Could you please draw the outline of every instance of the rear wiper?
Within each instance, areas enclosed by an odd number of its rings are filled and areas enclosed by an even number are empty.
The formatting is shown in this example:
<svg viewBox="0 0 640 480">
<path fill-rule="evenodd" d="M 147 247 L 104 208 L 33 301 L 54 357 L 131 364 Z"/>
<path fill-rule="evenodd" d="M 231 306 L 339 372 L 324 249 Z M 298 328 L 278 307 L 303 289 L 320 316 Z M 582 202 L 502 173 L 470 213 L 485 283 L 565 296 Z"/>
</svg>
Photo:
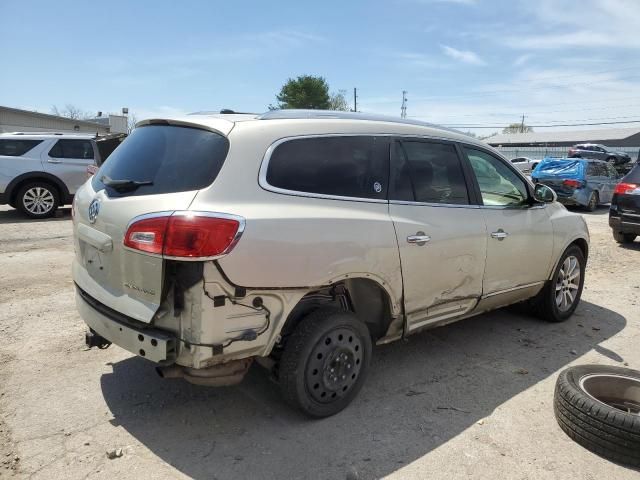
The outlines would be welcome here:
<svg viewBox="0 0 640 480">
<path fill-rule="evenodd" d="M 102 183 L 109 187 L 113 188 L 117 191 L 121 192 L 134 190 L 141 186 L 153 185 L 153 181 L 149 180 L 137 181 L 133 180 L 119 179 L 112 179 L 105 175 L 101 179 Z"/>
</svg>

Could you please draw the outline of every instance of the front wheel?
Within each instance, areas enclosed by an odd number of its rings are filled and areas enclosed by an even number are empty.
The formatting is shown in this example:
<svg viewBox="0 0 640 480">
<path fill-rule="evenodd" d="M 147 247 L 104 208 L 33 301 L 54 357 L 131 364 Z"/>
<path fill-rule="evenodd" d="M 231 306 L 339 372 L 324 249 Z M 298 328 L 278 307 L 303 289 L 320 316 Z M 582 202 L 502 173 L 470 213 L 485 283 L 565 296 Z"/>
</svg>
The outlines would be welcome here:
<svg viewBox="0 0 640 480">
<path fill-rule="evenodd" d="M 614 231 L 613 232 L 613 236 L 615 241 L 621 244 L 630 243 L 634 241 L 637 235 L 633 234 L 625 233 Z"/>
<path fill-rule="evenodd" d="M 351 313 L 333 309 L 320 309 L 311 313 L 302 320 L 286 343 L 279 365 L 279 381 L 283 396 L 288 403 L 310 416 L 319 418 L 334 415 L 346 407 L 357 394 L 364 382 L 368 370 L 372 352 L 371 338 L 367 326 Z"/>
<path fill-rule="evenodd" d="M 566 320 L 573 314 L 579 303 L 584 283 L 584 276 L 586 261 L 582 250 L 574 244 L 564 252 L 557 266 L 551 281 L 544 287 L 535 300 L 541 317 L 550 322 L 561 322 Z"/>
</svg>

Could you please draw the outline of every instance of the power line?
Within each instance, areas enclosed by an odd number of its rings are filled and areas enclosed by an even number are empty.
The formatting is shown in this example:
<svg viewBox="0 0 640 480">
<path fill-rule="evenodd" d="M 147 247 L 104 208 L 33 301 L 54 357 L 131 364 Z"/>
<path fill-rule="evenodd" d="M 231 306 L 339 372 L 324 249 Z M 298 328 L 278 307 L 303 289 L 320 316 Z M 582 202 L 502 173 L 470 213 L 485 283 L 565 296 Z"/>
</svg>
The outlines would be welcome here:
<svg viewBox="0 0 640 480">
<path fill-rule="evenodd" d="M 637 120 L 608 122 L 588 123 L 558 124 L 548 125 L 528 125 L 529 127 L 536 128 L 568 127 L 579 126 L 589 126 L 608 125 L 625 124 L 640 123 L 640 119 Z M 463 125 L 457 124 L 442 124 L 442 126 L 453 128 L 504 128 L 504 125 L 494 125 L 470 124 Z"/>
</svg>

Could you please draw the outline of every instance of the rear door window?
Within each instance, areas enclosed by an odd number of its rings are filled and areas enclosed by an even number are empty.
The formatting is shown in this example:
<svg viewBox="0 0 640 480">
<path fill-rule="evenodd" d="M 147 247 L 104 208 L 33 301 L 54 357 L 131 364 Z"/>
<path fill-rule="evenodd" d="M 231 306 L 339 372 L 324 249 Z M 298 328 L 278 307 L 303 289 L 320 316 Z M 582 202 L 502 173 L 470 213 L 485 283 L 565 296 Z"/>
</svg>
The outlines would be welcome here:
<svg viewBox="0 0 640 480">
<path fill-rule="evenodd" d="M 87 140 L 76 140 L 60 139 L 56 143 L 49 152 L 49 156 L 53 158 L 80 159 L 94 159 L 94 153 L 91 141 Z"/>
<path fill-rule="evenodd" d="M 0 139 L 0 155 L 5 156 L 19 156 L 23 155 L 36 146 L 42 142 L 41 140 L 33 140 L 11 139 Z"/>
<path fill-rule="evenodd" d="M 206 130 L 180 126 L 158 125 L 149 125 L 136 128 L 113 152 L 93 177 L 92 186 L 96 191 L 106 189 L 109 196 L 149 195 L 198 190 L 211 185 L 216 178 L 226 158 L 229 146 L 228 140 L 222 135 Z M 128 188 L 115 187 L 104 185 L 116 181 L 139 183 Z"/>
<path fill-rule="evenodd" d="M 387 138 L 377 138 L 373 136 L 336 136 L 334 137 L 317 137 L 294 139 L 283 142 L 274 149 L 269 160 L 266 175 L 266 181 L 270 186 L 287 191 L 343 197 L 386 200 L 388 185 L 388 168 L 389 148 Z"/>
<path fill-rule="evenodd" d="M 393 189 L 389 199 L 426 203 L 466 205 L 470 203 L 468 191 L 463 172 L 461 163 L 454 145 L 445 143 L 421 141 L 399 141 L 395 143 L 391 173 Z"/>
</svg>

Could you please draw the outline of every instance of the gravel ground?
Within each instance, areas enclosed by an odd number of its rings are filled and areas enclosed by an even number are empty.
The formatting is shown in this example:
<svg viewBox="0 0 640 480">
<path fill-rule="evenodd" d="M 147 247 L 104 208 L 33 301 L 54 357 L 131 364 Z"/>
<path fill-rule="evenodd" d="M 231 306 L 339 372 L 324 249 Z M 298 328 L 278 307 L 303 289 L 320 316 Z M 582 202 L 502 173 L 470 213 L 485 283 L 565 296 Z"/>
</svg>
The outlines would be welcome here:
<svg viewBox="0 0 640 480">
<path fill-rule="evenodd" d="M 640 241 L 624 249 L 613 241 L 607 223 L 607 208 L 585 215 L 591 231 L 592 243 L 583 300 L 572 320 L 562 324 L 548 324 L 512 310 L 502 310 L 419 334 L 406 341 L 376 348 L 372 372 L 358 398 L 348 409 L 329 419 L 311 422 L 282 404 L 277 389 L 260 368 L 255 366 L 240 386 L 217 389 L 192 386 L 180 380 L 163 380 L 156 376 L 153 365 L 118 348 L 86 350 L 83 343 L 84 327 L 75 309 L 70 267 L 73 252 L 68 208 L 51 221 L 26 221 L 10 208 L 0 207 L 0 418 L 0 478 L 211 479 L 247 478 L 284 479 L 307 478 L 377 478 L 454 479 L 467 477 L 493 479 L 638 479 L 638 471 L 603 460 L 571 441 L 557 426 L 552 411 L 553 386 L 559 371 L 569 365 L 591 363 L 626 365 L 640 370 L 639 328 L 640 314 Z"/>
</svg>

